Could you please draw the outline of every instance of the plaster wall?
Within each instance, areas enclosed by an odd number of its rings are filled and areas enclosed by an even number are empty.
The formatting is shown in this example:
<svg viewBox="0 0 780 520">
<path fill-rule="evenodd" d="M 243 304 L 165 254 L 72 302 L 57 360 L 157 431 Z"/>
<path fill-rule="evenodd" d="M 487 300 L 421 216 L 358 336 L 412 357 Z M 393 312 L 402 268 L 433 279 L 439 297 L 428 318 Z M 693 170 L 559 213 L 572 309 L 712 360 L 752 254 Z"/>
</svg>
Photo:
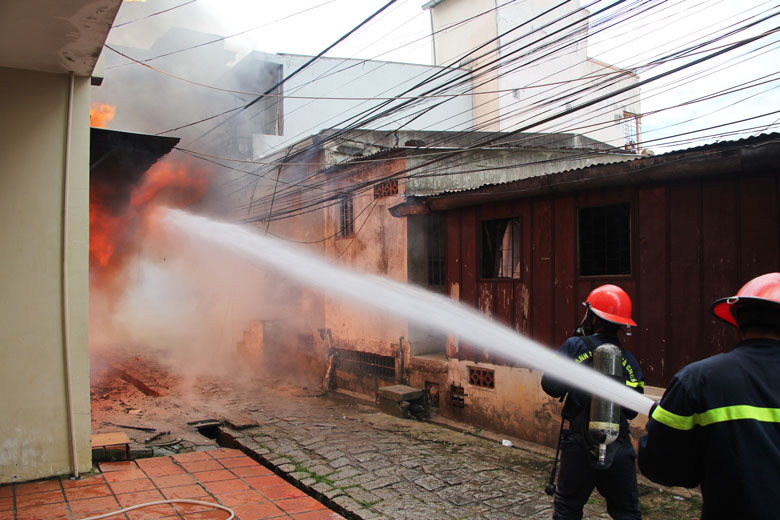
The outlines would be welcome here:
<svg viewBox="0 0 780 520">
<path fill-rule="evenodd" d="M 564 8 L 541 15 L 552 6 L 548 0 L 529 0 L 522 2 L 504 2 L 500 8 L 483 15 L 461 27 L 454 27 L 435 36 L 436 63 L 443 65 L 457 59 L 462 67 L 474 70 L 487 60 L 495 60 L 499 55 L 503 65 L 499 71 L 486 73 L 472 79 L 475 93 L 473 111 L 476 130 L 511 131 L 521 128 L 538 132 L 575 132 L 620 148 L 625 144 L 623 123 L 624 113 L 641 114 L 639 88 L 631 88 L 624 93 L 553 120 L 541 126 L 528 126 L 533 122 L 573 109 L 605 93 L 629 87 L 638 82 L 638 76 L 588 57 L 588 10 L 580 10 L 580 1 L 571 2 Z M 431 9 L 434 31 L 496 7 L 496 0 L 448 0 Z M 494 43 L 474 54 L 474 61 L 463 60 L 462 56 L 486 41 L 499 35 L 500 48 Z M 601 84 L 597 91 L 578 95 L 575 100 L 569 95 L 572 89 Z M 561 35 L 574 33 L 575 37 L 556 44 Z M 556 22 L 564 13 L 575 13 Z M 537 60 L 542 53 L 545 59 Z"/>
<path fill-rule="evenodd" d="M 413 362 L 409 370 L 411 386 L 424 388 L 427 381 L 438 384 L 440 389 L 439 404 L 442 415 L 482 428 L 554 448 L 557 443 L 561 419 L 560 413 L 563 403 L 545 394 L 541 388 L 541 372 L 521 367 L 513 367 L 448 359 L 439 361 L 426 360 L 418 363 Z M 485 388 L 469 384 L 469 367 L 494 370 L 495 388 Z M 643 434 L 647 416 L 640 414 L 630 422 L 632 438 L 635 447 L 639 437 Z M 465 407 L 453 407 L 450 401 L 450 385 L 462 386 L 464 390 Z M 654 399 L 660 399 L 663 389 L 650 388 L 647 393 Z"/>
<path fill-rule="evenodd" d="M 332 259 L 346 269 L 389 278 L 403 283 L 407 282 L 407 260 L 405 248 L 407 232 L 406 220 L 392 217 L 387 208 L 402 202 L 402 194 L 374 199 L 372 190 L 357 193 L 353 198 L 354 218 L 354 234 L 326 241 L 326 257 Z M 334 347 L 358 350 L 388 356 L 397 356 L 400 337 L 409 338 L 407 321 L 387 314 L 367 306 L 325 295 L 325 324 L 331 331 Z M 391 170 L 396 171 L 403 168 L 404 160 L 400 159 L 378 168 L 368 168 L 347 178 L 342 178 L 339 182 L 349 186 L 362 182 L 375 175 L 380 176 Z M 325 236 L 335 235 L 339 227 L 339 205 L 335 204 L 325 210 Z M 399 182 L 399 191 L 403 190 Z"/>
<path fill-rule="evenodd" d="M 3 114 L 0 131 L 0 235 L 4 246 L 0 250 L 0 350 L 2 357 L 0 370 L 0 482 L 21 481 L 67 473 L 72 470 L 66 399 L 63 347 L 63 307 L 61 297 L 62 272 L 63 185 L 69 78 L 65 75 L 0 68 L 0 110 Z M 78 471 L 88 471 L 91 467 L 88 326 L 89 78 L 76 77 L 74 90 L 68 199 L 67 244 L 68 321 L 72 394 L 76 437 Z"/>
<path fill-rule="evenodd" d="M 499 131 L 499 126 L 496 117 L 499 105 L 495 92 L 499 87 L 498 72 L 479 72 L 481 65 L 490 68 L 489 63 L 497 59 L 498 41 L 484 44 L 497 36 L 497 23 L 495 11 L 490 11 L 496 7 L 496 0 L 450 0 L 441 3 L 430 10 L 432 23 L 434 56 L 434 64 L 445 66 L 457 66 L 477 72 L 473 81 L 472 112 L 475 130 L 486 131 Z M 486 13 L 464 24 L 455 25 L 478 14 Z"/>
</svg>

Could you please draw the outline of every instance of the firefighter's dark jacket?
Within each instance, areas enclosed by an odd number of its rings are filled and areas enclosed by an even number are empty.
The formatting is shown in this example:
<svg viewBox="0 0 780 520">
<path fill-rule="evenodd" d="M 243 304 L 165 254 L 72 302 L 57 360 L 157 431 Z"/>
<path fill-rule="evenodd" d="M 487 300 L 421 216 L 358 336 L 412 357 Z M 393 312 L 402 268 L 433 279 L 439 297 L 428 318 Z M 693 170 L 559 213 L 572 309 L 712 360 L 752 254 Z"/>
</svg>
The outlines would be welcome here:
<svg viewBox="0 0 780 520">
<path fill-rule="evenodd" d="M 582 418 L 581 414 L 588 406 L 591 396 L 570 386 L 564 381 L 559 380 L 545 374 L 541 383 L 543 389 L 548 395 L 558 398 L 562 397 L 568 393 L 562 412 L 563 418 L 571 422 Z M 625 384 L 643 393 L 644 389 L 644 377 L 638 362 L 630 352 L 622 348 L 616 335 L 598 333 L 587 337 L 594 349 L 605 343 L 611 343 L 621 348 L 623 356 L 623 377 Z M 558 354 L 572 359 L 576 362 L 589 366 L 593 366 L 593 353 L 591 349 L 583 338 L 574 336 L 567 339 L 558 350 Z M 634 411 L 624 408 L 621 413 L 620 428 L 620 438 L 628 438 L 628 420 L 633 418 L 638 414 Z"/>
<path fill-rule="evenodd" d="M 717 355 L 689 365 L 675 375 L 660 402 L 653 410 L 647 425 L 648 434 L 640 439 L 638 458 L 641 472 L 650 479 L 663 485 L 693 487 L 701 485 L 703 500 L 702 520 L 725 519 L 780 519 L 780 381 L 780 341 L 765 339 L 753 339 L 739 343 L 731 352 Z"/>
</svg>

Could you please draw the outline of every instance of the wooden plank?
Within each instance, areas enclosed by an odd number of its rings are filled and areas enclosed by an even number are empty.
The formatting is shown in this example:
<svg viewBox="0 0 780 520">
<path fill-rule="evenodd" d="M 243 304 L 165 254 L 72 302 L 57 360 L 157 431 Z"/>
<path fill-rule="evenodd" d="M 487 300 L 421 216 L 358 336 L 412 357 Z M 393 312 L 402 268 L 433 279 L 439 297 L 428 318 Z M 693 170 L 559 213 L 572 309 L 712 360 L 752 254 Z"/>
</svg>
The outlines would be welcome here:
<svg viewBox="0 0 780 520">
<path fill-rule="evenodd" d="M 739 185 L 737 176 L 729 176 L 704 181 L 702 185 L 702 253 L 705 264 L 702 274 L 702 334 L 703 340 L 697 353 L 699 359 L 732 349 L 736 338 L 734 328 L 715 318 L 709 310 L 710 303 L 719 298 L 732 295 L 740 285 L 739 274 L 739 200 L 735 195 L 739 193 Z"/>
<path fill-rule="evenodd" d="M 576 269 L 576 218 L 574 200 L 571 196 L 558 197 L 554 202 L 554 283 L 553 306 L 554 311 L 553 326 L 553 345 L 559 345 L 572 335 L 579 321 L 576 316 L 576 303 L 574 284 Z"/>
<path fill-rule="evenodd" d="M 454 284 L 458 286 L 457 294 L 460 294 L 461 276 L 461 261 L 460 254 L 461 250 L 460 225 L 460 212 L 456 210 L 448 212 L 446 220 L 446 271 L 447 284 L 451 294 L 451 289 Z"/>
<path fill-rule="evenodd" d="M 671 373 L 675 373 L 684 366 L 697 359 L 698 344 L 701 340 L 701 318 L 703 310 L 701 295 L 701 267 L 702 263 L 701 250 L 701 190 L 698 182 L 682 182 L 671 185 L 669 190 L 670 204 L 670 234 L 669 249 L 670 271 L 669 281 L 670 293 L 670 318 L 669 347 L 667 351 L 666 362 Z"/>
<path fill-rule="evenodd" d="M 732 289 L 736 291 L 743 284 L 754 277 L 771 272 L 777 271 L 780 264 L 780 254 L 778 240 L 778 204 L 777 195 L 778 191 L 776 177 L 772 174 L 741 176 L 740 202 L 741 226 L 740 230 L 741 240 L 741 280 L 739 286 Z"/>
<path fill-rule="evenodd" d="M 463 209 L 461 215 L 461 250 L 460 254 L 462 263 L 461 268 L 461 301 L 476 308 L 477 304 L 478 255 L 479 240 L 476 213 L 476 209 L 472 207 Z"/>
<path fill-rule="evenodd" d="M 511 218 L 517 216 L 512 201 L 500 201 L 495 203 L 494 213 L 496 218 Z"/>
<path fill-rule="evenodd" d="M 511 328 L 513 326 L 514 306 L 514 282 L 510 280 L 501 280 L 495 282 L 494 303 L 494 315 L 497 321 L 506 326 Z"/>
<path fill-rule="evenodd" d="M 461 216 L 461 278 L 462 282 L 460 292 L 462 302 L 475 308 L 477 304 L 478 257 L 477 250 L 479 243 L 477 232 L 476 208 L 471 207 L 462 209 Z M 460 342 L 460 354 L 462 360 L 477 361 L 477 353 L 474 346 Z"/>
<path fill-rule="evenodd" d="M 543 344 L 554 346 L 553 323 L 553 253 L 553 221 L 552 216 L 553 206 L 550 199 L 536 199 L 532 205 L 532 256 L 531 260 L 533 276 L 530 303 L 533 310 L 532 332 L 534 339 Z"/>
<path fill-rule="evenodd" d="M 496 283 L 493 281 L 484 281 L 480 280 L 477 285 L 478 297 L 478 306 L 479 310 L 487 319 L 492 320 L 495 316 L 495 287 Z M 480 362 L 493 363 L 495 358 L 495 354 L 492 350 L 481 347 L 476 347 L 476 360 Z"/>
<path fill-rule="evenodd" d="M 487 202 L 477 206 L 477 221 L 485 220 L 496 219 L 496 206 L 494 202 Z"/>
<path fill-rule="evenodd" d="M 495 315 L 496 321 L 509 328 L 513 328 L 514 320 L 514 288 L 517 283 L 510 280 L 503 280 L 495 282 Z M 505 356 L 498 352 L 494 353 L 494 361 L 497 365 L 508 366 L 514 366 L 515 362 L 512 358 Z"/>
<path fill-rule="evenodd" d="M 638 345 L 635 354 L 644 373 L 648 385 L 665 387 L 672 374 L 665 373 L 665 358 L 667 347 L 667 335 L 669 310 L 667 306 L 668 272 L 669 264 L 667 243 L 667 188 L 663 185 L 640 189 L 638 196 L 638 236 L 636 253 L 632 258 L 634 265 L 631 270 L 636 273 L 639 291 L 635 300 L 634 320 L 638 325 Z"/>
<path fill-rule="evenodd" d="M 105 433 L 93 434 L 91 440 L 91 444 L 93 448 L 120 445 L 125 444 L 129 444 L 130 440 L 126 433 L 122 432 L 113 432 L 109 433 Z"/>
<path fill-rule="evenodd" d="M 447 213 L 447 218 L 446 222 L 447 230 L 447 255 L 446 262 L 448 295 L 456 301 L 460 301 L 461 271 L 461 260 L 460 256 L 461 248 L 461 240 L 460 211 L 455 210 Z M 460 353 L 458 339 L 452 335 L 448 335 L 447 354 L 448 358 L 452 358 L 459 359 Z"/>
</svg>

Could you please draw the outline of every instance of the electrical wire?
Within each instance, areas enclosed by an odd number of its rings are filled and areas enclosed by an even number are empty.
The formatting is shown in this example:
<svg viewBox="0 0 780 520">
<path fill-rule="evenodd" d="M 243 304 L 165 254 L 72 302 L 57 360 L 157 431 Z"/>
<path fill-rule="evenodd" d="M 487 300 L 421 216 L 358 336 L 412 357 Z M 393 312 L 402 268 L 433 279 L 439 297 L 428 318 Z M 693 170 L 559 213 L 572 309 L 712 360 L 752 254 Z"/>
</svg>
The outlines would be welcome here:
<svg viewBox="0 0 780 520">
<path fill-rule="evenodd" d="M 243 35 L 288 19 L 319 8 L 335 2 L 337 0 L 328 0 L 320 4 L 291 14 L 267 23 L 236 33 L 198 44 L 168 52 L 142 60 L 137 60 L 128 56 L 124 56 L 133 62 L 141 64 L 161 58 L 169 56 L 210 45 Z M 140 20 L 175 9 L 196 1 L 192 0 L 191 1 L 176 7 L 139 19 Z M 110 70 L 128 65 L 131 63 L 124 63 L 105 68 L 105 70 Z M 127 23 L 111 27 L 120 27 L 132 21 Z"/>
<path fill-rule="evenodd" d="M 702 53 L 701 47 L 698 49 L 689 48 L 686 53 L 681 53 L 677 55 L 669 55 L 666 59 L 666 61 L 660 61 L 656 63 L 650 62 L 648 66 L 659 66 L 666 63 L 670 63 L 668 62 L 675 59 L 684 59 L 689 57 L 695 53 Z M 557 120 L 558 121 L 562 120 L 559 118 L 553 118 L 553 119 L 543 124 L 538 125 L 539 128 L 545 128 L 548 123 L 553 123 Z M 316 188 L 308 185 L 304 189 L 314 189 Z M 734 49 L 731 47 L 722 47 L 730 51 Z M 439 95 L 443 96 L 446 94 L 433 94 L 428 96 L 432 98 L 432 95 Z M 330 138 L 335 139 L 340 136 L 336 135 Z M 559 102 L 563 102 L 564 98 L 560 98 Z M 419 112 L 418 115 L 413 117 L 420 117 Z M 393 113 L 392 111 L 389 111 L 388 114 Z M 506 59 L 503 63 L 507 63 Z M 454 85 L 452 84 L 449 86 L 451 87 Z M 475 95 L 473 92 L 470 94 Z M 652 113 L 658 113 L 657 112 L 650 112 Z M 438 92 L 444 92 L 443 90 Z M 568 44 L 571 45 L 571 43 Z M 519 132 L 522 133 L 522 131 Z M 606 75 L 605 78 L 606 80 Z M 603 88 L 605 87 L 600 87 Z M 673 87 L 668 87 L 671 88 Z"/>
<path fill-rule="evenodd" d="M 166 13 L 193 3 L 198 0 L 190 0 L 182 4 L 177 5 L 167 9 L 159 11 L 143 17 L 128 21 L 123 23 L 112 25 L 110 29 L 115 29 L 143 20 L 162 14 Z"/>
</svg>

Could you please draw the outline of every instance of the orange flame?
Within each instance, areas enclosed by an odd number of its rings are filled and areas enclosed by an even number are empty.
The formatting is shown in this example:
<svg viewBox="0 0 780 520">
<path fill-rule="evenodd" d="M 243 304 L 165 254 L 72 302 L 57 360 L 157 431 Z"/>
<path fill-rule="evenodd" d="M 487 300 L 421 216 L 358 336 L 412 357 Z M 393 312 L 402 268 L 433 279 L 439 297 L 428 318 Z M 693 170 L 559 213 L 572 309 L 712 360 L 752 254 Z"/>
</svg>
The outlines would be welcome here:
<svg viewBox="0 0 780 520">
<path fill-rule="evenodd" d="M 105 128 L 108 122 L 109 122 L 115 117 L 116 108 L 110 104 L 104 103 L 98 103 L 96 102 L 91 104 L 90 115 L 90 127 Z"/>
<path fill-rule="evenodd" d="M 90 190 L 90 267 L 94 275 L 109 276 L 122 267 L 125 263 L 138 249 L 145 226 L 154 226 L 157 213 L 153 210 L 161 206 L 184 208 L 189 207 L 199 202 L 207 192 L 209 183 L 205 172 L 189 168 L 186 164 L 163 160 L 156 163 L 144 174 L 140 184 L 132 189 L 127 206 L 123 208 L 109 207 L 105 201 L 112 200 L 114 186 L 92 183 Z"/>
</svg>

